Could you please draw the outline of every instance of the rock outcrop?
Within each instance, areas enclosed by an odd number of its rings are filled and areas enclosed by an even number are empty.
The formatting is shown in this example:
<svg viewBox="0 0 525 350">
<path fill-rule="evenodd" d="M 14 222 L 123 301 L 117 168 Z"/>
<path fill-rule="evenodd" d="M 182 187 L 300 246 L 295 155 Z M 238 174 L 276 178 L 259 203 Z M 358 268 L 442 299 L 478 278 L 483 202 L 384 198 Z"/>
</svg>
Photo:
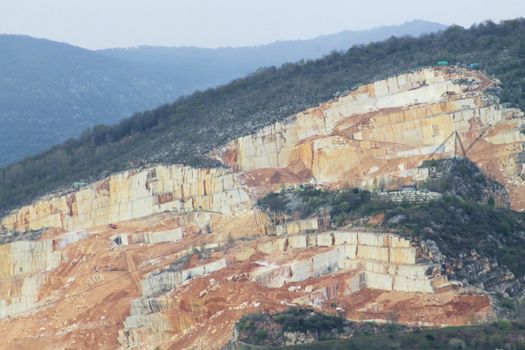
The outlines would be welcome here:
<svg viewBox="0 0 525 350">
<path fill-rule="evenodd" d="M 23 231 L 35 230 L 47 227 L 59 227 L 70 230 L 95 226 L 142 217 L 167 210 L 182 211 L 207 210 L 233 216 L 253 207 L 252 199 L 283 186 L 305 182 L 335 186 L 352 185 L 371 189 L 398 188 L 405 184 L 413 184 L 429 177 L 429 170 L 419 167 L 424 160 L 458 155 L 467 157 L 479 165 L 484 172 L 507 187 L 513 209 L 525 209 L 525 168 L 523 160 L 525 137 L 520 131 L 525 125 L 524 112 L 502 106 L 495 97 L 484 92 L 496 83 L 480 73 L 458 68 L 423 69 L 363 86 L 343 96 L 264 128 L 252 135 L 245 136 L 232 141 L 222 149 L 217 150 L 212 154 L 231 169 L 198 169 L 182 166 L 160 166 L 117 174 L 70 194 L 45 198 L 20 209 L 1 219 L 0 223 L 6 230 Z"/>
<path fill-rule="evenodd" d="M 24 207 L 1 220 L 0 224 L 9 230 L 20 231 L 34 230 L 45 227 L 58 227 L 68 230 L 91 227 L 143 217 L 168 210 L 181 212 L 188 211 L 211 211 L 229 215 L 238 214 L 251 208 L 251 204 L 247 193 L 240 183 L 238 176 L 221 169 L 198 169 L 174 165 L 176 166 L 160 166 L 140 171 L 129 171 L 111 176 L 73 193 L 56 197 L 45 198 L 31 205 Z"/>
<path fill-rule="evenodd" d="M 0 218 L 0 226 L 7 243 L 0 246 L 0 318 L 11 315 L 15 319 L 0 321 L 0 334 L 11 348 L 29 347 L 46 349 L 51 347 L 112 349 L 117 347 L 186 348 L 197 346 L 214 349 L 224 346 L 231 337 L 233 325 L 246 312 L 283 310 L 292 305 L 306 305 L 331 313 L 336 302 L 339 312 L 351 320 L 388 320 L 394 312 L 400 323 L 437 326 L 467 324 L 488 318 L 492 311 L 489 297 L 479 288 L 463 289 L 460 283 L 448 281 L 438 257 L 424 255 L 439 252 L 390 232 L 373 232 L 346 229 L 331 231 L 324 216 L 276 224 L 254 206 L 258 198 L 278 189 L 308 183 L 335 189 L 349 185 L 379 190 L 390 200 L 425 202 L 440 198 L 440 194 L 432 192 L 404 193 L 402 189 L 432 177 L 432 169 L 420 167 L 425 160 L 455 156 L 467 157 L 506 188 L 508 197 L 498 185 L 481 197 L 486 200 L 496 195 L 515 209 L 525 209 L 524 127 L 525 119 L 521 111 L 505 107 L 485 90 L 497 84 L 480 73 L 457 68 L 427 68 L 363 86 L 336 99 L 231 142 L 210 155 L 223 162 L 224 168 L 204 169 L 178 165 L 160 165 L 119 173 L 69 193 L 48 196 Z M 471 271 L 481 270 L 485 260 L 472 258 Z M 11 242 L 15 237 L 31 237 L 36 240 Z M 459 276 L 469 271 L 455 268 Z"/>
<path fill-rule="evenodd" d="M 279 250 L 284 251 L 290 248 L 297 249 L 311 247 L 335 247 L 324 252 L 298 260 L 282 264 L 266 263 L 254 272 L 252 278 L 257 282 L 269 287 L 281 287 L 286 283 L 303 281 L 311 278 L 330 274 L 338 270 L 349 270 L 359 272 L 347 282 L 353 292 L 366 288 L 396 291 L 433 293 L 435 288 L 447 285 L 446 277 L 440 275 L 440 267 L 416 262 L 416 248 L 407 240 L 393 234 L 368 232 L 344 231 L 322 233 L 315 235 L 297 235 L 279 239 L 259 245 L 258 249 L 268 254 Z"/>
<path fill-rule="evenodd" d="M 329 185 L 350 185 L 372 189 L 395 188 L 425 180 L 428 176 L 428 169 L 418 168 L 424 159 L 456 156 L 465 156 L 478 163 L 484 172 L 495 178 L 509 189 L 513 208 L 520 210 L 525 208 L 524 175 L 525 169 L 521 155 L 524 150 L 525 135 L 519 132 L 525 123 L 523 112 L 500 105 L 495 97 L 487 95 L 485 91 L 495 83 L 479 73 L 458 69 L 433 70 L 425 69 L 363 86 L 349 94 L 298 114 L 285 121 L 267 127 L 254 134 L 234 140 L 216 155 L 233 169 L 247 174 L 251 184 L 269 186 L 275 189 L 282 185 L 305 182 Z"/>
</svg>

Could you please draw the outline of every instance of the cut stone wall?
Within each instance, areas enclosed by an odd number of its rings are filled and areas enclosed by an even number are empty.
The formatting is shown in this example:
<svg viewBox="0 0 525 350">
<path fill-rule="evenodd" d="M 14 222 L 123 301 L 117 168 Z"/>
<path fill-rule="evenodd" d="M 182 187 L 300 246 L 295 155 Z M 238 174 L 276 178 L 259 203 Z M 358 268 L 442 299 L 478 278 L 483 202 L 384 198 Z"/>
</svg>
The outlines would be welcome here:
<svg viewBox="0 0 525 350">
<path fill-rule="evenodd" d="M 53 250 L 53 240 L 41 240 L 39 241 L 17 241 L 0 246 L 0 279 L 17 275 L 33 273 L 39 271 L 56 268 L 60 263 L 62 259 L 62 253 Z"/>
<path fill-rule="evenodd" d="M 82 240 L 86 239 L 89 235 L 87 231 L 83 230 L 79 230 L 75 231 L 72 231 L 64 234 L 57 238 L 53 240 L 53 244 L 55 249 L 62 249 L 69 245 Z"/>
<path fill-rule="evenodd" d="M 319 218 L 311 218 L 309 219 L 293 221 L 278 225 L 275 225 L 274 230 L 276 235 L 292 235 L 304 232 L 311 231 L 315 231 L 319 229 L 319 222 L 318 224 Z"/>
<path fill-rule="evenodd" d="M 238 176 L 221 169 L 199 169 L 177 165 L 173 166 L 159 166 L 139 171 L 128 171 L 113 175 L 106 179 L 95 183 L 71 194 L 43 199 L 20 209 L 0 220 L 0 225 L 11 231 L 26 231 L 49 227 L 56 227 L 71 230 L 87 228 L 143 217 L 168 210 L 182 212 L 200 210 L 210 211 L 232 216 L 251 209 L 252 203 L 248 195 L 239 181 Z"/>
<path fill-rule="evenodd" d="M 262 129 L 255 134 L 243 137 L 233 141 L 226 149 L 235 150 L 236 157 L 234 167 L 239 170 L 246 171 L 264 168 L 285 168 L 297 158 L 299 150 L 295 147 L 313 136 L 329 136 L 339 125 L 344 118 L 355 115 L 368 113 L 372 110 L 407 106 L 417 103 L 435 103 L 441 100 L 444 93 L 448 91 L 462 92 L 460 87 L 453 84 L 449 77 L 431 69 L 426 69 L 365 85 L 345 96 L 341 97 L 318 109 L 314 108 L 297 114 L 291 120 L 280 122 Z M 316 178 L 322 177 L 329 170 L 314 166 L 313 173 Z M 306 158 L 300 157 L 306 165 L 314 160 L 309 152 L 302 152 Z M 389 132 L 388 135 L 392 137 L 398 136 L 401 140 L 405 141 L 407 136 L 402 133 Z M 315 148 L 322 148 L 327 145 L 318 144 Z M 327 142 L 332 144 L 337 143 L 336 139 Z"/>
<path fill-rule="evenodd" d="M 288 283 L 302 281 L 312 277 L 318 277 L 336 271 L 356 271 L 361 273 L 359 280 L 349 282 L 353 290 L 358 286 L 381 290 L 434 293 L 432 279 L 443 276 L 433 276 L 434 266 L 416 262 L 416 248 L 407 240 L 395 234 L 351 231 L 335 231 L 317 234 L 299 235 L 276 239 L 258 245 L 257 249 L 262 252 L 268 254 L 289 249 L 302 249 L 318 247 L 334 247 L 329 250 L 301 260 L 293 260 L 284 264 L 275 264 L 270 261 L 252 272 L 252 280 L 271 288 L 278 288 Z"/>
<path fill-rule="evenodd" d="M 130 315 L 126 317 L 123 329 L 119 331 L 119 342 L 126 347 L 139 347 L 149 342 L 156 342 L 164 340 L 173 329 L 170 319 L 162 312 L 170 309 L 170 299 L 164 295 L 188 280 L 222 269 L 226 267 L 226 259 L 222 258 L 212 262 L 194 267 L 177 271 L 168 271 L 152 274 L 141 281 L 142 297 L 132 301 L 131 306 Z"/>
<path fill-rule="evenodd" d="M 64 234 L 56 238 L 31 241 L 16 241 L 6 244 L 0 245 L 0 318 L 17 315 L 32 309 L 38 304 L 40 287 L 45 279 L 45 272 L 57 268 L 63 262 L 65 257 L 60 250 L 71 244 L 87 238 L 89 234 L 85 231 L 72 231 Z"/>
<path fill-rule="evenodd" d="M 16 278 L 11 277 L 9 281 L 4 280 L 0 280 L 0 282 L 9 285 L 3 287 L 9 289 L 6 296 L 4 295 L 5 299 L 0 298 L 0 318 L 18 315 L 30 310 L 36 306 L 38 301 L 39 288 L 44 280 L 44 276 L 41 274 L 36 274 L 31 276 L 15 277 Z M 16 284 L 22 283 L 22 287 L 17 291 Z"/>
<path fill-rule="evenodd" d="M 402 189 L 404 190 L 388 191 L 382 191 L 376 193 L 377 198 L 383 200 L 391 202 L 402 202 L 423 203 L 427 203 L 431 201 L 438 200 L 442 198 L 442 194 L 437 192 L 428 191 L 412 189 Z"/>
</svg>

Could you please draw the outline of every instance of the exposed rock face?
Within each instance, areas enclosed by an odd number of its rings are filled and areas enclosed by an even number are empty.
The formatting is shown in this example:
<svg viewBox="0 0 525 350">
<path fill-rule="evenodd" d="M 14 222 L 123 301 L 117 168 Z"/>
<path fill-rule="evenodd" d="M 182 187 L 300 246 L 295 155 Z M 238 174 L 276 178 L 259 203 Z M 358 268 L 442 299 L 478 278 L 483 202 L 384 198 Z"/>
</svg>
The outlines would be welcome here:
<svg viewBox="0 0 525 350">
<path fill-rule="evenodd" d="M 413 183 L 428 178 L 428 169 L 417 168 L 424 159 L 446 157 L 454 155 L 464 156 L 459 141 L 463 144 L 467 156 L 480 165 L 484 172 L 494 177 L 508 188 L 514 209 L 525 209 L 525 202 L 520 198 L 525 198 L 523 175 L 525 170 L 520 155 L 524 148 L 525 135 L 519 133 L 525 122 L 522 111 L 501 107 L 495 98 L 486 95 L 484 90 L 494 83 L 480 74 L 457 69 L 437 70 L 425 69 L 361 87 L 354 92 L 318 107 L 298 114 L 287 121 L 267 127 L 254 134 L 233 141 L 217 155 L 235 170 L 248 173 L 252 183 L 256 185 L 278 185 L 308 181 L 320 184 L 350 184 L 355 186 L 371 188 L 398 187 L 404 183 Z M 459 140 L 454 136 L 457 131 Z"/>
<path fill-rule="evenodd" d="M 185 211 L 207 210 L 230 215 L 248 210 L 253 203 L 248 194 L 260 195 L 284 185 L 308 182 L 338 186 L 347 184 L 374 189 L 389 187 L 395 188 L 407 183 L 411 184 L 428 178 L 429 170 L 418 167 L 424 159 L 463 155 L 455 136 L 457 132 L 467 156 L 479 165 L 484 171 L 507 187 L 513 209 L 525 209 L 525 170 L 523 159 L 525 136 L 520 131 L 525 124 L 525 119 L 521 111 L 502 107 L 494 97 L 486 95 L 485 90 L 495 83 L 481 74 L 460 69 L 423 69 L 364 86 L 342 97 L 296 115 L 285 121 L 267 127 L 254 134 L 236 139 L 214 154 L 235 172 L 219 169 L 198 169 L 180 166 L 158 166 L 145 170 L 120 173 L 68 195 L 46 198 L 23 208 L 0 220 L 0 224 L 9 230 L 20 231 L 36 230 L 45 227 L 60 227 L 68 230 L 90 227 L 142 217 L 167 210 Z"/>
<path fill-rule="evenodd" d="M 2 260 L 0 274 L 0 278 L 4 278 L 26 273 L 32 273 L 39 270 L 51 269 L 57 267 L 61 261 L 61 254 L 53 251 L 53 243 L 49 240 L 42 240 L 40 241 L 18 241 L 8 244 L 0 246 L 0 256 Z"/>
<path fill-rule="evenodd" d="M 274 233 L 277 235 L 292 235 L 297 234 L 302 232 L 313 231 L 317 231 L 320 227 L 318 218 L 309 218 L 311 219 L 299 220 L 293 221 L 278 225 L 275 225 L 272 233 Z"/>
<path fill-rule="evenodd" d="M 197 169 L 180 166 L 159 166 L 141 171 L 129 171 L 115 175 L 68 195 L 43 199 L 31 205 L 25 207 L 2 219 L 0 223 L 9 230 L 22 231 L 33 230 L 45 227 L 59 227 L 68 230 L 92 227 L 142 217 L 167 210 L 182 211 L 212 211 L 229 215 L 238 214 L 249 209 L 251 205 L 248 195 L 239 182 L 239 177 L 220 169 Z"/>
<path fill-rule="evenodd" d="M 227 229 L 238 239 L 230 240 L 218 232 L 227 226 L 211 222 L 211 232 L 194 229 L 195 214 L 164 213 L 147 219 L 119 223 L 117 230 L 106 226 L 78 234 L 68 233 L 51 239 L 45 232 L 46 246 L 52 248 L 50 255 L 63 258 L 57 268 L 42 264 L 33 274 L 17 275 L 17 282 L 11 285 L 2 282 L 2 295 L 8 302 L 0 303 L 0 311 L 8 313 L 32 310 L 32 313 L 0 322 L 0 336 L 6 336 L 6 342 L 23 348 L 37 344 L 45 350 L 60 343 L 67 347 L 114 349 L 120 344 L 126 347 L 153 348 L 157 346 L 178 349 L 201 345 L 214 350 L 221 347 L 231 338 L 233 324 L 245 313 L 260 310 L 284 310 L 290 305 L 306 305 L 326 312 L 332 310 L 331 303 L 336 301 L 349 319 L 387 319 L 392 312 L 400 313 L 399 321 L 407 324 L 458 325 L 485 318 L 491 310 L 488 296 L 474 294 L 464 295 L 461 289 L 448 285 L 446 279 L 429 262 L 419 262 L 419 247 L 395 234 L 344 230 L 268 237 L 263 236 L 248 238 L 241 223 Z M 133 237 L 141 233 L 164 236 L 166 232 L 179 232 L 178 227 L 183 227 L 183 238 L 155 243 L 128 241 L 128 245 L 116 245 L 115 236 Z M 35 339 L 9 330 L 20 323 L 33 334 L 42 335 Z M 288 228 L 305 227 L 311 232 L 313 227 L 305 224 L 318 222 L 308 219 L 300 223 L 288 222 Z M 43 306 L 48 300 L 57 301 L 50 307 Z M 249 227 L 256 227 L 254 222 L 249 221 Z M 407 309 L 404 302 L 414 305 Z M 46 343 L 38 343 L 41 337 Z"/>
<path fill-rule="evenodd" d="M 311 305 L 322 311 L 333 311 L 328 301 L 336 300 L 345 316 L 357 320 L 386 319 L 395 312 L 401 323 L 427 325 L 461 325 L 484 319 L 492 312 L 489 297 L 472 288 L 466 291 L 446 279 L 439 250 L 426 243 L 416 244 L 391 233 L 355 231 L 327 231 L 322 217 L 273 225 L 269 217 L 255 208 L 256 199 L 283 186 L 307 183 L 336 188 L 348 185 L 391 191 L 432 177 L 431 169 L 419 167 L 425 159 L 465 155 L 506 187 L 512 208 L 525 209 L 524 158 L 523 112 L 505 108 L 484 91 L 495 83 L 477 72 L 448 69 L 424 69 L 364 86 L 344 96 L 233 141 L 213 154 L 230 169 L 198 169 L 178 165 L 153 167 L 116 174 L 72 193 L 45 197 L 0 219 L 1 231 L 22 232 L 50 228 L 38 241 L 19 241 L 0 246 L 0 317 L 27 311 L 43 300 L 55 300 L 53 308 L 38 308 L 29 316 L 0 322 L 0 334 L 12 348 L 48 348 L 60 343 L 66 348 L 102 348 L 158 346 L 177 349 L 201 345 L 209 349 L 221 348 L 231 337 L 232 326 L 244 313 L 262 310 L 282 310 L 291 305 Z M 473 256 L 465 266 L 452 268 L 459 280 L 465 273 L 493 272 L 497 267 Z M 414 201 L 436 199 L 440 195 L 430 192 L 414 195 Z M 503 203 L 506 197 L 496 186 L 483 199 L 500 193 Z M 464 153 L 454 141 L 456 132 L 464 146 Z M 41 336 L 29 338 L 20 328 Z M 485 279 L 478 287 L 492 288 Z M 5 234 L 7 242 L 15 235 Z M 73 302 L 68 296 L 79 296 Z"/>
<path fill-rule="evenodd" d="M 171 306 L 170 299 L 163 295 L 179 286 L 184 282 L 189 281 L 194 278 L 222 269 L 226 267 L 226 260 L 223 258 L 203 265 L 177 271 L 169 271 L 163 272 L 149 276 L 141 281 L 141 284 L 143 297 L 132 301 L 130 315 L 124 320 L 124 328 L 119 334 L 120 342 L 124 345 L 130 347 L 139 346 L 154 342 L 164 341 L 169 339 L 169 333 L 174 332 L 169 317 L 163 311 L 170 311 Z"/>
<path fill-rule="evenodd" d="M 8 244 L 0 245 L 0 318 L 21 314 L 31 309 L 36 306 L 39 300 L 40 289 L 45 279 L 45 272 L 52 270 L 60 266 L 64 262 L 65 257 L 61 250 L 68 245 L 83 239 L 87 238 L 87 232 L 83 231 L 66 233 L 54 239 L 47 239 L 35 241 L 16 241 Z"/>
<path fill-rule="evenodd" d="M 174 242 L 178 241 L 182 239 L 184 234 L 184 229 L 181 227 L 175 229 L 167 231 L 157 232 L 148 232 L 132 234 L 125 233 L 118 234 L 113 237 L 112 238 L 115 243 L 119 245 L 125 245 L 141 243 L 153 244 L 157 243 L 166 242 Z"/>
<path fill-rule="evenodd" d="M 142 297 L 132 300 L 130 314 L 124 321 L 124 327 L 119 333 L 119 340 L 125 347 L 140 347 L 153 344 L 164 344 L 176 338 L 175 348 L 184 344 L 181 338 L 206 324 L 216 324 L 211 320 L 245 309 L 275 307 L 276 302 L 324 309 L 330 302 L 341 301 L 368 290 L 380 290 L 386 293 L 403 293 L 434 296 L 433 302 L 439 299 L 445 290 L 452 290 L 457 297 L 461 292 L 448 283 L 446 276 L 440 276 L 440 269 L 431 264 L 418 262 L 416 258 L 419 247 L 394 234 L 343 230 L 331 232 L 301 234 L 269 239 L 262 243 L 238 243 L 230 249 L 213 249 L 224 257 L 184 268 L 188 261 L 179 259 L 167 269 L 150 273 L 141 280 Z M 257 289 L 268 296 L 251 305 L 238 301 L 228 288 L 249 292 Z M 205 320 L 195 317 L 195 312 L 214 315 Z M 485 314 L 485 304 L 470 310 L 476 313 Z M 217 303 L 222 305 L 219 310 L 215 309 Z"/>
<path fill-rule="evenodd" d="M 364 288 L 368 288 L 395 291 L 434 293 L 434 287 L 442 287 L 447 284 L 446 277 L 440 275 L 440 268 L 429 264 L 417 264 L 416 259 L 416 248 L 407 240 L 393 234 L 366 232 L 337 231 L 311 235 L 298 235 L 276 240 L 259 245 L 258 249 L 268 254 L 274 251 L 312 247 L 334 247 L 334 248 L 310 257 L 283 264 L 275 264 L 267 263 L 254 272 L 252 279 L 270 288 L 281 287 L 286 283 L 303 281 L 309 278 L 322 276 L 338 270 L 350 270 L 359 272 L 348 281 L 352 293 Z"/>
</svg>

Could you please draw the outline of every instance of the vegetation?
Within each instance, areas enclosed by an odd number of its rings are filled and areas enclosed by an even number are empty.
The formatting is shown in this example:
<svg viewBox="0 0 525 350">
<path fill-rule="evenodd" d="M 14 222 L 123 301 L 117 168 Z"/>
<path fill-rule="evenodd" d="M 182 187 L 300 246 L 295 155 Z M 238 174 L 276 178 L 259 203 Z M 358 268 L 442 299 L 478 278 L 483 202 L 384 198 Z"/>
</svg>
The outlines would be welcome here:
<svg viewBox="0 0 525 350">
<path fill-rule="evenodd" d="M 350 214 L 355 212 L 371 200 L 371 193 L 365 190 L 361 190 L 357 188 L 352 189 L 348 188 L 340 191 L 333 191 L 322 189 L 309 185 L 301 185 L 298 189 L 290 190 L 284 190 L 278 193 L 272 193 L 264 197 L 258 202 L 258 206 L 266 211 L 281 214 L 286 217 L 291 218 L 304 219 L 311 216 L 321 214 L 323 209 L 329 212 L 332 222 L 336 226 L 341 226 L 349 216 Z"/>
<path fill-rule="evenodd" d="M 437 329 L 411 328 L 395 324 L 355 323 L 339 317 L 327 315 L 315 312 L 309 309 L 299 309 L 293 308 L 283 312 L 274 314 L 259 313 L 245 315 L 237 323 L 237 328 L 239 332 L 239 349 L 248 350 L 264 349 L 301 350 L 319 349 L 334 350 L 368 349 L 372 350 L 399 349 L 461 349 L 525 349 L 525 324 L 522 319 L 514 321 L 502 320 L 488 324 L 476 326 L 452 327 Z M 309 344 L 289 346 L 283 346 L 285 341 L 284 332 L 292 332 L 298 334 L 309 334 Z"/>
<path fill-rule="evenodd" d="M 376 334 L 382 332 L 390 332 L 403 330 L 407 327 L 392 324 L 384 325 L 378 325 L 372 322 L 366 323 L 355 323 L 340 317 L 316 312 L 307 308 L 291 308 L 286 311 L 274 314 L 262 313 L 248 314 L 244 316 L 237 322 L 236 326 L 239 332 L 239 340 L 243 343 L 257 345 L 276 345 L 285 344 L 288 334 L 302 334 L 315 341 L 319 341 L 357 335 L 361 335 Z"/>
<path fill-rule="evenodd" d="M 392 204 L 381 208 L 385 215 L 384 225 L 393 228 L 404 229 L 407 235 L 415 236 L 423 240 L 432 240 L 436 242 L 444 254 L 450 257 L 456 257 L 474 250 L 483 256 L 494 258 L 499 264 L 507 266 L 517 277 L 525 276 L 525 262 L 522 258 L 525 253 L 525 214 L 506 209 L 492 207 L 494 206 L 465 201 L 457 197 L 446 197 L 442 200 L 425 204 L 397 205 Z M 402 218 L 402 220 L 391 220 L 394 218 Z"/>
<path fill-rule="evenodd" d="M 72 139 L 37 156 L 29 158 L 0 170 L 0 213 L 30 201 L 40 195 L 68 186 L 73 182 L 83 180 L 90 181 L 113 172 L 144 163 L 184 163 L 196 166 L 208 166 L 217 164 L 203 156 L 212 148 L 304 109 L 318 104 L 362 84 L 423 66 L 431 65 L 441 58 L 453 63 L 479 62 L 483 70 L 502 80 L 501 99 L 525 110 L 525 18 L 496 24 L 488 22 L 468 28 L 452 27 L 441 33 L 414 38 L 410 37 L 394 38 L 368 45 L 354 46 L 346 52 L 335 52 L 319 60 L 268 68 L 219 88 L 199 92 L 148 112 L 140 113 L 113 126 L 97 126 L 86 131 L 77 139 Z"/>
<path fill-rule="evenodd" d="M 471 161 L 465 158 L 453 158 L 449 159 L 423 161 L 422 167 L 427 167 L 431 168 L 431 176 L 419 187 L 449 195 L 462 197 L 462 199 L 474 202 L 488 204 L 493 206 L 497 204 L 502 207 L 510 207 L 510 201 L 505 187 L 501 184 L 485 176 L 481 170 Z"/>
<path fill-rule="evenodd" d="M 517 322 L 501 321 L 481 326 L 463 327 L 455 327 L 439 329 L 422 329 L 409 332 L 395 332 L 372 335 L 356 335 L 349 339 L 343 340 L 334 340 L 303 345 L 275 347 L 260 347 L 256 349 L 305 350 L 364 350 L 385 350 L 389 349 L 416 350 L 434 349 L 439 350 L 489 350 L 498 349 L 521 350 L 525 349 L 525 324 Z"/>
<path fill-rule="evenodd" d="M 270 194 L 259 201 L 258 205 L 266 211 L 289 218 L 304 218 L 326 210 L 330 214 L 332 225 L 338 227 L 354 222 L 366 225 L 366 218 L 380 213 L 384 215 L 382 226 L 387 229 L 394 229 L 405 235 L 423 240 L 433 240 L 440 248 L 442 253 L 449 257 L 454 258 L 470 253 L 474 249 L 478 254 L 495 259 L 501 265 L 507 266 L 517 277 L 525 276 L 525 243 L 525 214 L 508 209 L 494 207 L 493 203 L 473 202 L 472 198 L 478 197 L 467 190 L 458 191 L 465 196 L 466 200 L 460 196 L 448 195 L 439 200 L 421 204 L 415 203 L 393 203 L 377 199 L 369 192 L 357 189 L 346 189 L 339 191 L 319 189 L 309 186 L 302 186 L 299 188 Z M 492 186 L 492 182 L 484 177 L 477 182 Z M 474 186 L 471 190 L 479 192 L 483 191 L 483 186 Z M 478 179 L 478 172 L 468 168 L 469 173 Z M 464 164 L 455 169 L 464 169 Z M 434 179 L 432 184 L 440 180 Z M 457 188 L 454 184 L 451 188 Z"/>
</svg>

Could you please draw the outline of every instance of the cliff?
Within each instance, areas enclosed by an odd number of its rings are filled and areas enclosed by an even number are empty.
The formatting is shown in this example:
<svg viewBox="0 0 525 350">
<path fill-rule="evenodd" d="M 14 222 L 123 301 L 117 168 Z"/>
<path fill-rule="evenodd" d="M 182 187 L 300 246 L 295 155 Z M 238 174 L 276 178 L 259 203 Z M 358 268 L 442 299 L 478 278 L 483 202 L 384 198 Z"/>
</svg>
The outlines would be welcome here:
<svg viewBox="0 0 525 350">
<path fill-rule="evenodd" d="M 433 253 L 440 251 L 427 248 L 430 243 L 383 230 L 372 231 L 357 227 L 332 230 L 327 213 L 315 213 L 301 220 L 279 220 L 256 207 L 257 199 L 279 189 L 307 184 L 326 189 L 338 189 L 349 185 L 372 190 L 402 190 L 398 192 L 379 192 L 395 202 L 405 185 L 415 185 L 434 177 L 433 169 L 421 166 L 425 160 L 460 156 L 477 164 L 485 176 L 498 180 L 480 198 L 487 201 L 490 196 L 502 195 L 494 199 L 520 210 L 525 208 L 523 151 L 525 135 L 519 133 L 525 122 L 522 111 L 505 107 L 486 91 L 498 84 L 481 73 L 459 68 L 423 69 L 362 86 L 351 92 L 228 143 L 210 154 L 225 165 L 220 168 L 195 168 L 179 165 L 157 165 L 118 173 L 69 193 L 49 195 L 0 219 L 3 231 L 28 234 L 15 236 L 26 239 L 0 246 L 2 263 L 0 274 L 0 317 L 11 316 L 0 321 L 0 335 L 6 339 L 7 348 L 34 347 L 45 349 L 60 343 L 63 347 L 112 349 L 120 346 L 182 349 L 200 345 L 209 348 L 220 348 L 231 339 L 234 323 L 249 311 L 284 311 L 288 306 L 307 306 L 331 313 L 334 302 L 346 318 L 357 320 L 389 320 L 394 313 L 400 323 L 423 326 L 462 325 L 489 319 L 495 311 L 483 284 L 476 288 L 454 281 Z M 413 201 L 425 203 L 442 198 L 439 192 L 416 192 Z M 479 187 L 457 187 L 471 193 Z M 460 277 L 465 271 L 454 267 Z M 29 232 L 41 229 L 41 236 Z"/>
<path fill-rule="evenodd" d="M 479 73 L 458 69 L 437 70 L 425 69 L 364 86 L 342 97 L 298 114 L 285 121 L 265 128 L 254 134 L 234 140 L 216 155 L 233 169 L 247 174 L 253 186 L 269 186 L 274 189 L 282 185 L 305 182 L 335 186 L 346 184 L 372 189 L 387 187 L 397 188 L 404 184 L 412 184 L 428 178 L 428 170 L 419 168 L 423 160 L 445 158 L 456 156 L 467 157 L 480 166 L 483 171 L 506 186 L 514 209 L 521 210 L 525 208 L 523 182 L 525 171 L 522 158 L 525 136 L 520 132 L 525 122 L 522 111 L 502 107 L 495 97 L 487 95 L 485 91 L 496 83 Z"/>
<path fill-rule="evenodd" d="M 494 178 L 508 189 L 511 206 L 517 210 L 525 209 L 524 165 L 523 160 L 525 137 L 520 131 L 525 124 L 524 112 L 503 107 L 495 97 L 488 95 L 485 91 L 496 83 L 480 73 L 457 68 L 423 69 L 364 86 L 343 96 L 262 129 L 254 134 L 236 139 L 212 154 L 231 169 L 198 169 L 180 166 L 160 166 L 117 174 L 68 195 L 46 198 L 16 211 L 0 220 L 1 225 L 10 230 L 23 231 L 39 229 L 45 227 L 61 227 L 67 230 L 96 226 L 145 216 L 167 210 L 183 211 L 206 210 L 229 214 L 247 210 L 254 204 L 252 199 L 280 187 L 304 182 L 339 187 L 346 185 L 375 189 L 387 187 L 397 188 L 404 184 L 412 184 L 428 178 L 428 170 L 419 167 L 424 160 L 460 156 L 467 157 L 479 166 L 485 174 Z"/>
<path fill-rule="evenodd" d="M 180 212 L 197 211 L 210 211 L 229 215 L 241 213 L 250 209 L 250 202 L 247 192 L 240 183 L 238 176 L 219 169 L 198 169 L 174 165 L 175 166 L 157 166 L 145 170 L 129 171 L 114 175 L 69 194 L 44 198 L 9 215 L 0 221 L 1 225 L 9 230 L 20 231 L 34 230 L 46 227 L 62 228 L 66 230 L 73 230 L 79 228 L 86 228 L 143 217 L 168 210 Z"/>
</svg>

